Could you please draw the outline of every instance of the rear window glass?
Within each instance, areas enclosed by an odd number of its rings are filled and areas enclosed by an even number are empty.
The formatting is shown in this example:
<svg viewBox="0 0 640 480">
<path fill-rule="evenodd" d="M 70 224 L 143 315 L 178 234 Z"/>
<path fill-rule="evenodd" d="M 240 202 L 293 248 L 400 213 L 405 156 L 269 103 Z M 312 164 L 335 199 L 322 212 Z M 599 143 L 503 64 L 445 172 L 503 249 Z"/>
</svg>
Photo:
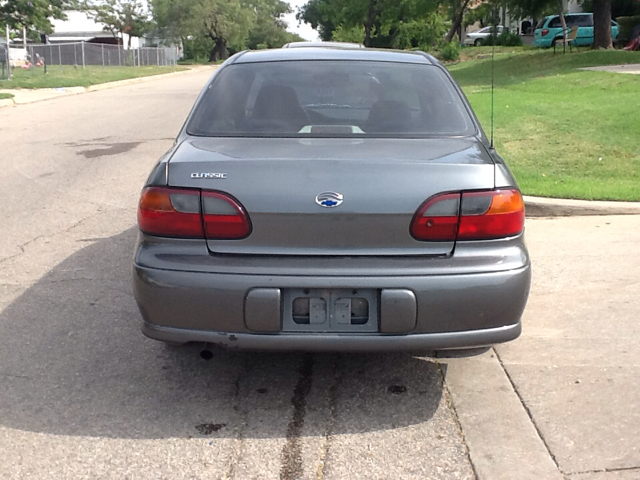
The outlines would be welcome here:
<svg viewBox="0 0 640 480">
<path fill-rule="evenodd" d="M 580 27 L 592 27 L 593 25 L 593 17 L 590 15 L 577 15 L 574 24 Z"/>
<path fill-rule="evenodd" d="M 561 21 L 559 17 L 554 17 L 554 18 L 550 20 L 548 27 L 549 28 L 561 28 Z"/>
<path fill-rule="evenodd" d="M 345 61 L 287 61 L 229 65 L 216 77 L 197 106 L 187 129 L 190 134 L 202 136 L 256 136 L 265 137 L 298 136 L 302 137 L 369 136 L 454 136 L 475 134 L 475 126 L 460 96 L 449 79 L 439 68 L 432 66 L 383 62 Z"/>
<path fill-rule="evenodd" d="M 536 29 L 542 29 L 544 26 L 547 20 L 546 18 L 542 20 L 537 24 Z"/>
</svg>

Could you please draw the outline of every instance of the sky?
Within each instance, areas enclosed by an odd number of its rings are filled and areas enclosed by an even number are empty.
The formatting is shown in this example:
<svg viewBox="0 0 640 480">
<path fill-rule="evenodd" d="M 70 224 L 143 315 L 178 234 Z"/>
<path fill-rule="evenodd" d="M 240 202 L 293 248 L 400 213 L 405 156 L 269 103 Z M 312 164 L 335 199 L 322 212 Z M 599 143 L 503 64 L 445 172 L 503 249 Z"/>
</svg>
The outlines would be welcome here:
<svg viewBox="0 0 640 480">
<path fill-rule="evenodd" d="M 288 31 L 299 34 L 299 35 L 307 40 L 314 41 L 319 40 L 317 31 L 313 30 L 310 25 L 303 23 L 299 26 L 295 16 L 297 8 L 305 4 L 309 0 L 287 0 L 294 11 L 294 13 L 283 16 L 288 25 Z"/>
</svg>

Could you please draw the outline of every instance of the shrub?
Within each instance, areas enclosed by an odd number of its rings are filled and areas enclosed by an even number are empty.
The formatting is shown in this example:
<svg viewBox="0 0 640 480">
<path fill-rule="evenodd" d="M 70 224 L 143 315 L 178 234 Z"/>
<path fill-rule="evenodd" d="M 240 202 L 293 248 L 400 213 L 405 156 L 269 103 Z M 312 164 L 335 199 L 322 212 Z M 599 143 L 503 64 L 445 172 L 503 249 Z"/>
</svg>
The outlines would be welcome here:
<svg viewBox="0 0 640 480">
<path fill-rule="evenodd" d="M 640 25 L 640 15 L 633 16 L 619 17 L 615 20 L 619 23 L 620 28 L 618 36 L 618 41 L 620 45 L 625 46 L 632 38 L 633 33 L 636 26 Z"/>
<path fill-rule="evenodd" d="M 455 61 L 460 58 L 460 54 L 461 48 L 459 43 L 455 37 L 452 41 L 444 45 L 440 48 L 439 55 L 440 58 L 445 61 Z"/>
<path fill-rule="evenodd" d="M 499 36 L 491 35 L 482 41 L 482 45 L 488 45 L 509 46 L 521 46 L 523 43 L 522 39 L 519 35 L 504 30 Z"/>
</svg>

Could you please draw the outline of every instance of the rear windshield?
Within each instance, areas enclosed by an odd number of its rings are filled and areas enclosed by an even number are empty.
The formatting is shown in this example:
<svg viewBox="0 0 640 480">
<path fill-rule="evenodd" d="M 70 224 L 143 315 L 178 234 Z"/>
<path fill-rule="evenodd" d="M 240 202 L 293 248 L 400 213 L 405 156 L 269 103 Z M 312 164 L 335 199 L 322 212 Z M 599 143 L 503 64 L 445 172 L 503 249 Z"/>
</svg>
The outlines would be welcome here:
<svg viewBox="0 0 640 480">
<path fill-rule="evenodd" d="M 201 136 L 319 137 L 328 136 L 454 136 L 475 134 L 475 126 L 460 96 L 447 76 L 435 66 L 383 62 L 343 61 L 290 61 L 238 64 L 225 67 L 216 77 L 197 106 L 187 129 L 189 134 Z"/>
</svg>

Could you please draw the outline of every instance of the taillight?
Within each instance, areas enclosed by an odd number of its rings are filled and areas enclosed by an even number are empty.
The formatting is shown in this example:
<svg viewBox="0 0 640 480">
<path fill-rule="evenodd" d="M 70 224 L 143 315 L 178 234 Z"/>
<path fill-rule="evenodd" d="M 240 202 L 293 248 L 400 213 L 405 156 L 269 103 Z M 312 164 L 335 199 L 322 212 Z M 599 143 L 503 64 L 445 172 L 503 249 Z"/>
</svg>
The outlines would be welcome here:
<svg viewBox="0 0 640 480">
<path fill-rule="evenodd" d="M 202 191 L 203 219 L 205 235 L 207 239 L 239 239 L 244 238 L 249 235 L 251 228 L 248 217 L 241 206 L 235 200 L 228 196 L 217 192 L 212 192 Z"/>
<path fill-rule="evenodd" d="M 138 209 L 138 224 L 141 231 L 152 235 L 187 238 L 238 239 L 246 237 L 250 232 L 250 225 L 248 217 L 239 203 L 227 195 L 217 192 L 161 187 L 148 187 L 143 190 Z"/>
<path fill-rule="evenodd" d="M 524 228 L 524 204 L 519 190 L 491 190 L 493 191 L 469 192 L 458 194 L 442 194 L 428 200 L 418 211 L 414 217 L 411 227 L 411 233 L 414 238 L 423 241 L 479 240 L 503 238 L 516 235 L 522 232 Z"/>
<path fill-rule="evenodd" d="M 523 231 L 525 218 L 524 202 L 519 191 L 515 190 L 497 190 L 486 192 L 471 192 L 462 194 L 461 213 L 460 222 L 458 230 L 458 240 L 471 240 L 494 239 L 518 235 Z"/>
<path fill-rule="evenodd" d="M 203 238 L 203 230 L 201 217 L 200 194 L 199 190 L 173 189 L 158 187 L 148 187 L 143 190 L 138 209 L 138 225 L 143 232 L 153 235 L 198 238 Z"/>
<path fill-rule="evenodd" d="M 545 36 L 549 33 L 549 29 L 542 29 L 541 35 L 544 36 Z"/>
<path fill-rule="evenodd" d="M 413 220 L 411 228 L 411 233 L 414 238 L 425 241 L 451 241 L 455 240 L 458 226 L 459 214 L 460 194 L 443 194 L 435 197 L 427 201 L 418 211 Z"/>
</svg>

